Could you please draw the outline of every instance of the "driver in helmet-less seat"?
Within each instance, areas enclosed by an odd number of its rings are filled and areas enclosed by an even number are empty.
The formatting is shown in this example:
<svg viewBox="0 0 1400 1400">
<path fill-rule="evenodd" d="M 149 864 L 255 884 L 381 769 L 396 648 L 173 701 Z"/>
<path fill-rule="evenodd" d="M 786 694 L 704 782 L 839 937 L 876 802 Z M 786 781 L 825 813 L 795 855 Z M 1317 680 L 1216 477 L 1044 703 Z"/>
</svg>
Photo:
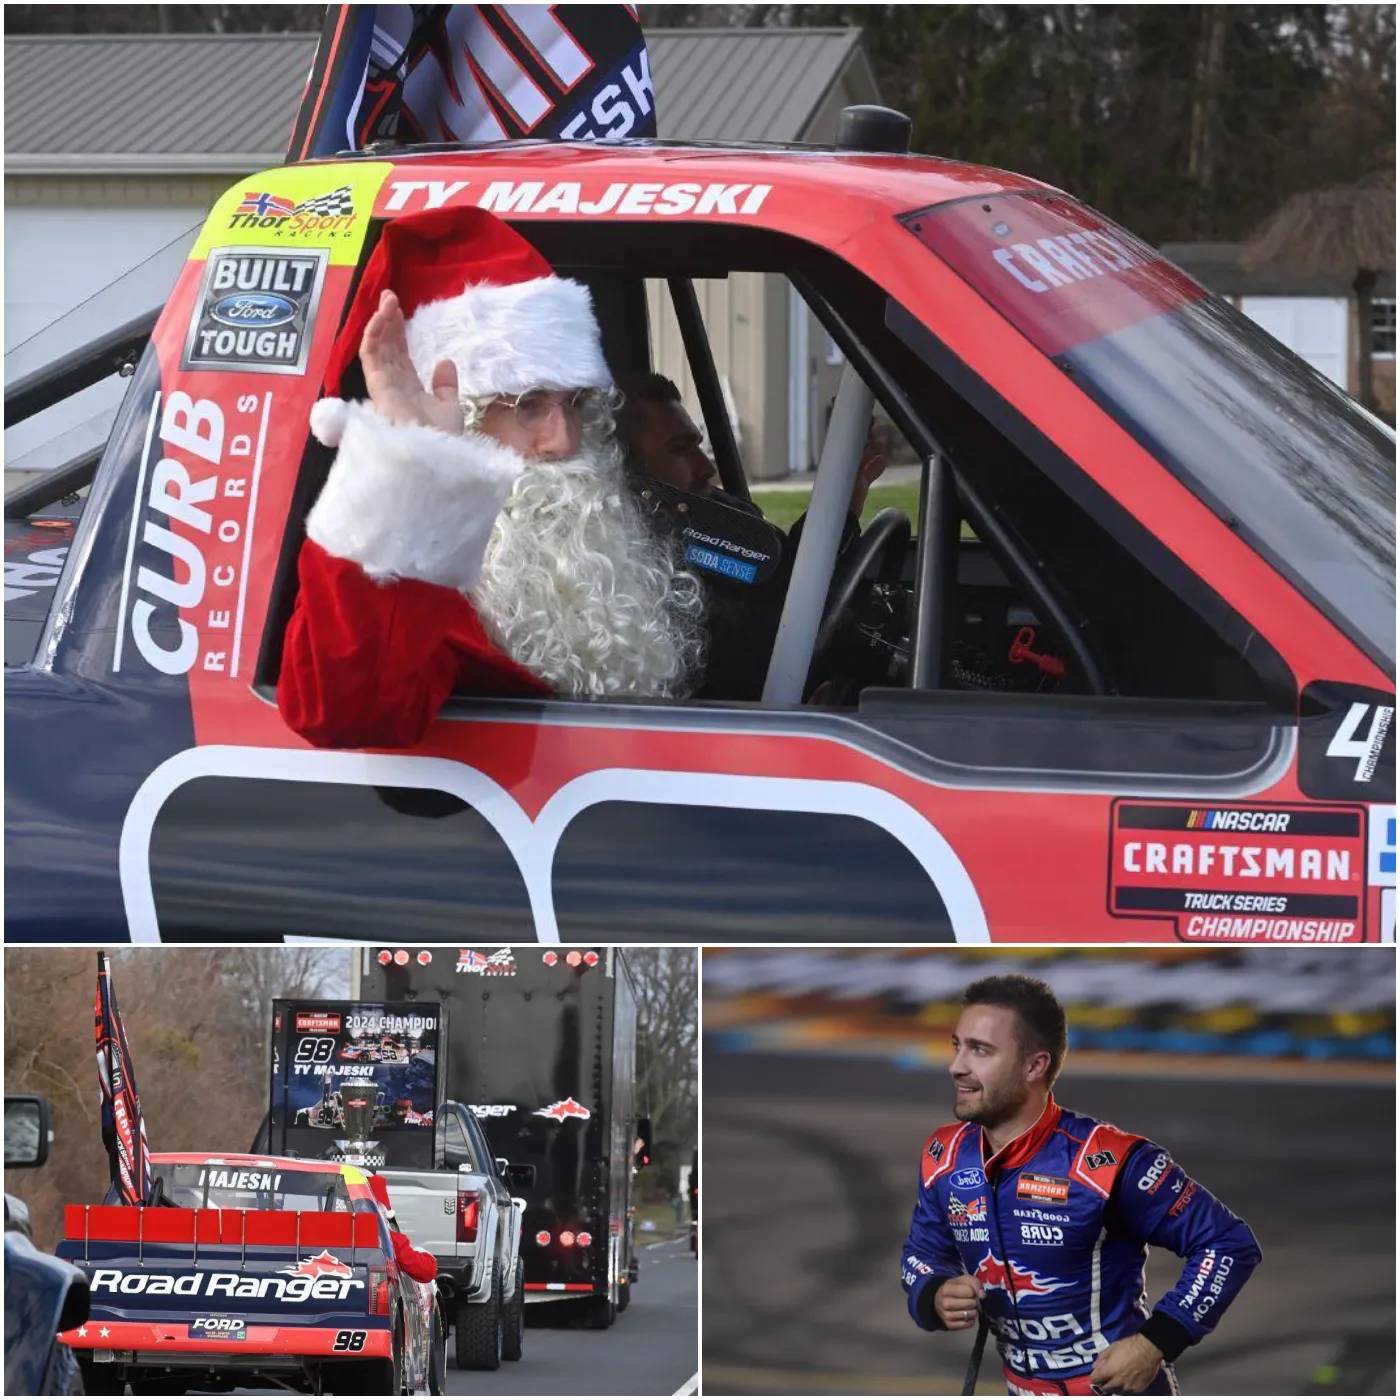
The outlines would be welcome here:
<svg viewBox="0 0 1400 1400">
<path fill-rule="evenodd" d="M 716 465 L 702 448 L 702 434 L 686 410 L 676 383 L 658 373 L 621 378 L 624 402 L 617 419 L 618 436 L 626 452 L 628 469 L 638 478 L 648 479 L 639 486 L 644 498 L 652 481 L 692 497 L 679 508 L 708 518 L 719 532 L 743 535 L 745 520 L 762 521 L 777 543 L 777 565 L 749 585 L 716 582 L 714 570 L 699 564 L 700 575 L 706 584 L 710 641 L 704 677 L 694 696 L 699 699 L 760 700 L 806 514 L 785 533 L 764 520 L 760 507 L 718 486 Z M 887 460 L 883 442 L 872 427 L 857 475 L 840 544 L 842 553 L 860 536 L 860 519 L 871 484 L 885 471 Z M 686 561 L 696 564 L 693 550 Z"/>
</svg>

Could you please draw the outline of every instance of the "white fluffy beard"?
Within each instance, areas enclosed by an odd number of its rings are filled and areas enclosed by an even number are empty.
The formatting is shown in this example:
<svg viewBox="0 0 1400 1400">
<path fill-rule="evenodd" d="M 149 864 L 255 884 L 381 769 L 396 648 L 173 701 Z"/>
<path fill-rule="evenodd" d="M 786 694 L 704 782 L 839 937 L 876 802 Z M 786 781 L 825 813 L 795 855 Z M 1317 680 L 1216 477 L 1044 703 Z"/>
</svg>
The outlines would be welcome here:
<svg viewBox="0 0 1400 1400">
<path fill-rule="evenodd" d="M 610 696 L 666 697 L 686 694 L 697 678 L 703 653 L 703 596 L 697 578 L 676 566 L 670 542 L 653 532 L 625 483 L 619 454 L 609 446 L 565 461 L 532 461 L 517 481 L 498 518 L 472 598 L 489 632 L 506 653 L 562 695 L 579 698 Z"/>
</svg>

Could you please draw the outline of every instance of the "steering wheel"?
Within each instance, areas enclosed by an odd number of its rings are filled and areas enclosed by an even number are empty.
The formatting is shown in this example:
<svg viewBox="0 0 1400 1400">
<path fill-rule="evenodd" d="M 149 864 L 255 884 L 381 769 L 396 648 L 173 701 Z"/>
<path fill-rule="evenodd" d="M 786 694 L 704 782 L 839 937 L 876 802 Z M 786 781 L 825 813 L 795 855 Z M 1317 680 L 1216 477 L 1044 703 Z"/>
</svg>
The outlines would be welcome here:
<svg viewBox="0 0 1400 1400">
<path fill-rule="evenodd" d="M 809 675 L 820 678 L 829 667 L 830 655 L 856 602 L 862 580 L 872 565 L 876 565 L 876 575 L 882 582 L 893 582 L 903 561 L 903 552 L 912 537 L 912 525 L 906 513 L 894 506 L 879 511 L 856 540 L 838 557 L 815 643 Z M 891 560 L 897 561 L 895 570 L 891 570 Z"/>
</svg>

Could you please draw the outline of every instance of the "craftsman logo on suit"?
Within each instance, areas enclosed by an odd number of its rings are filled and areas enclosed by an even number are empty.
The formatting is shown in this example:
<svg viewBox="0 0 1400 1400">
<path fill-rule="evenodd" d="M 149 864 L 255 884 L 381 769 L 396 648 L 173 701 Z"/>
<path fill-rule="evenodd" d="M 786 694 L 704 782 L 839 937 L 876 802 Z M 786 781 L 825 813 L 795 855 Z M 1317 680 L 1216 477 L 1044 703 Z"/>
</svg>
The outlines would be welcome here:
<svg viewBox="0 0 1400 1400">
<path fill-rule="evenodd" d="M 1016 1191 L 1017 1199 L 1054 1204 L 1063 1204 L 1069 1200 L 1069 1182 L 1067 1178 L 1022 1171 L 1018 1177 Z"/>
</svg>

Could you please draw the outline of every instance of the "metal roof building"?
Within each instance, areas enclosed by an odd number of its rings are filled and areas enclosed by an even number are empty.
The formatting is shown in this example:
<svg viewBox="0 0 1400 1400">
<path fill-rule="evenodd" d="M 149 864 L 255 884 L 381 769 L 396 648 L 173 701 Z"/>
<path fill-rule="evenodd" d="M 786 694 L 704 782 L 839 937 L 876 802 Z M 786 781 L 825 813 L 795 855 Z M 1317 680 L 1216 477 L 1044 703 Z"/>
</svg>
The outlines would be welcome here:
<svg viewBox="0 0 1400 1400">
<path fill-rule="evenodd" d="M 281 161 L 318 40 L 312 35 L 21 36 L 5 40 L 5 174 L 241 173 Z M 666 140 L 807 141 L 824 100 L 841 79 L 874 93 L 875 86 L 856 29 L 757 30 L 753 29 L 649 31 L 648 52 L 658 104 L 659 135 Z"/>
<path fill-rule="evenodd" d="M 318 37 L 294 35 L 25 36 L 5 40 L 6 380 L 163 300 L 209 207 L 238 176 L 281 163 Z M 649 30 L 646 34 L 662 139 L 829 143 L 842 106 L 880 98 L 857 29 Z M 775 476 L 810 465 L 818 448 L 819 404 L 832 393 L 840 369 L 816 324 L 781 277 L 739 274 L 698 288 L 735 422 L 753 476 Z M 6 471 L 52 466 L 58 433 L 65 453 L 105 439 L 122 386 L 111 381 L 6 432 Z M 659 295 L 652 300 L 657 366 L 689 391 L 679 337 L 668 307 Z"/>
</svg>

